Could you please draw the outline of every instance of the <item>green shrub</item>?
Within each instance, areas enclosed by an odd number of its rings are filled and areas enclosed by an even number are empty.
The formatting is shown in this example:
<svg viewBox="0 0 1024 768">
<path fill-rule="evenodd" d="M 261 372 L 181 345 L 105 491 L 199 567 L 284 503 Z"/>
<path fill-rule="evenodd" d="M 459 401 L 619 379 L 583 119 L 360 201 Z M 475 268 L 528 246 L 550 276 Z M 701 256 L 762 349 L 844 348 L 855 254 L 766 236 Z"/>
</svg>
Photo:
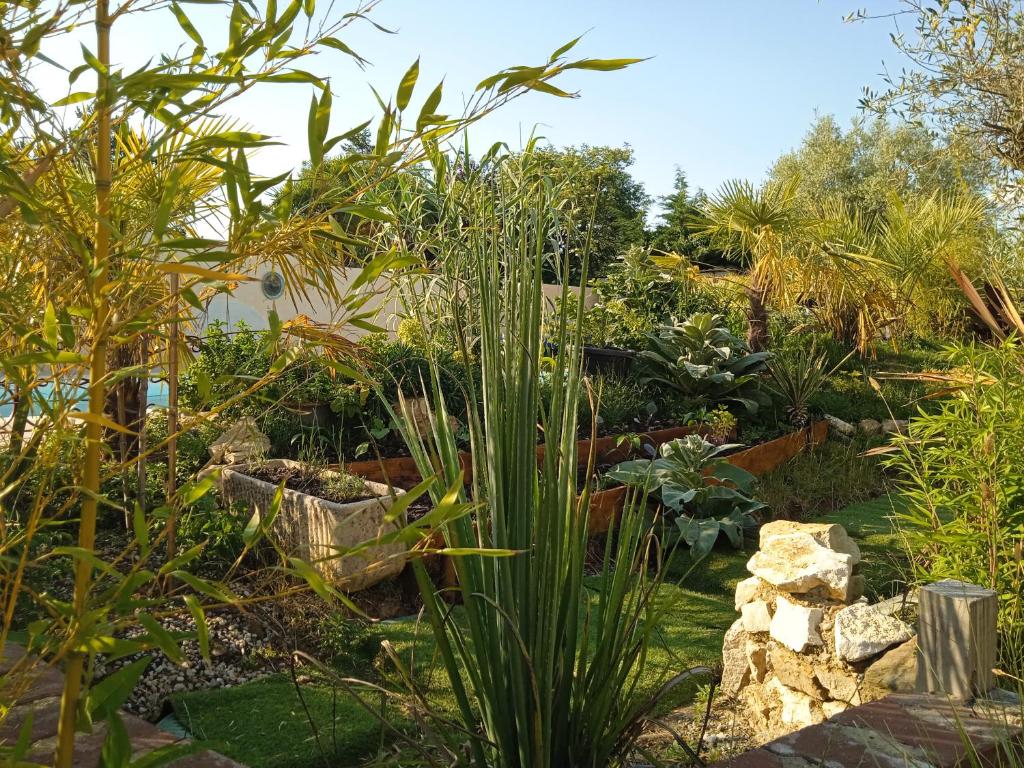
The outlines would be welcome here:
<svg viewBox="0 0 1024 768">
<path fill-rule="evenodd" d="M 660 446 L 658 458 L 634 460 L 621 463 L 605 474 L 608 479 L 642 489 L 661 501 L 666 508 L 675 514 L 674 521 L 678 534 L 690 548 L 692 558 L 699 559 L 710 553 L 720 534 L 724 533 L 735 548 L 742 548 L 745 532 L 757 526 L 753 514 L 766 505 L 752 498 L 757 479 L 747 471 L 728 463 L 720 454 L 736 445 L 714 446 L 699 435 L 688 435 Z M 672 536 L 666 536 L 666 548 L 672 548 Z"/>
<path fill-rule="evenodd" d="M 352 672 L 371 668 L 374 659 L 380 648 L 382 635 L 375 624 L 338 613 L 331 613 L 319 619 L 314 630 L 314 643 L 323 656 L 322 660 L 340 670 Z"/>
<path fill-rule="evenodd" d="M 886 480 L 878 458 L 860 455 L 867 449 L 878 442 L 859 439 L 849 443 L 830 440 L 811 450 L 804 450 L 776 469 L 760 477 L 760 496 L 770 509 L 772 517 L 779 519 L 807 520 L 883 494 L 886 489 Z"/>
<path fill-rule="evenodd" d="M 721 316 L 699 313 L 680 323 L 664 326 L 648 337 L 648 347 L 640 356 L 646 380 L 675 390 L 685 397 L 708 404 L 727 402 L 740 404 L 749 412 L 754 412 L 764 399 L 760 396 L 757 376 L 765 367 L 770 354 L 766 352 L 750 353 L 746 343 L 723 326 Z"/>
<path fill-rule="evenodd" d="M 1015 340 L 999 347 L 963 346 L 952 353 L 958 389 L 942 400 L 937 411 L 912 419 L 908 435 L 895 440 L 898 451 L 887 463 L 898 475 L 899 486 L 908 503 L 898 517 L 908 552 L 920 578 L 930 580 L 954 578 L 995 589 L 999 595 L 1001 664 L 1017 677 L 1024 673 L 1024 464 L 1024 351 Z"/>
</svg>

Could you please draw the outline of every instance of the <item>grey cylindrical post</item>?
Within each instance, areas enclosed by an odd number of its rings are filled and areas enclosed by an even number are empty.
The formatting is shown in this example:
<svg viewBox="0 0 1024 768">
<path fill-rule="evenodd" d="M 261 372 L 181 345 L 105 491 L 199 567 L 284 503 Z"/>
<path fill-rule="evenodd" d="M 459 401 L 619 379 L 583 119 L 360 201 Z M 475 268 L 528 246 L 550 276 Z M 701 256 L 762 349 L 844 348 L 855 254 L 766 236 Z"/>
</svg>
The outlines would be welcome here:
<svg viewBox="0 0 1024 768">
<path fill-rule="evenodd" d="M 944 694 L 958 700 L 965 701 L 987 693 L 994 687 L 993 669 L 996 663 L 998 597 L 994 590 L 955 580 L 945 580 L 921 587 L 919 594 L 919 640 L 918 689 L 923 692 Z"/>
</svg>

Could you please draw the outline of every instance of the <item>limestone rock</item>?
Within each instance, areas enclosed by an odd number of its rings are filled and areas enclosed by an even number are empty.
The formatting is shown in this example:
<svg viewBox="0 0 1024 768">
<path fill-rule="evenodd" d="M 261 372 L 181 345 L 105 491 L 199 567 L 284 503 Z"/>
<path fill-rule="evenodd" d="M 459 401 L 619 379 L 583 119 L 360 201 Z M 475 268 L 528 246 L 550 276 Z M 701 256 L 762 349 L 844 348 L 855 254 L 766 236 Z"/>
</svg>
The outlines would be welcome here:
<svg viewBox="0 0 1024 768">
<path fill-rule="evenodd" d="M 868 418 L 862 420 L 858 423 L 858 427 L 861 433 L 866 436 L 876 436 L 881 430 L 881 422 L 874 419 Z"/>
<path fill-rule="evenodd" d="M 775 613 L 770 624 L 770 634 L 772 638 L 799 654 L 810 646 L 818 646 L 824 644 L 818 629 L 823 617 L 823 609 L 804 606 L 791 601 L 781 595 L 777 599 Z"/>
<path fill-rule="evenodd" d="M 856 434 L 856 428 L 851 424 L 843 420 L 829 414 L 825 414 L 824 419 L 829 425 L 830 429 L 845 437 L 851 437 Z"/>
<path fill-rule="evenodd" d="M 791 726 L 794 730 L 819 723 L 824 720 L 824 713 L 819 703 L 809 696 L 801 692 L 789 688 L 775 678 L 773 678 L 764 685 L 779 698 L 781 705 L 779 719 L 785 726 Z"/>
<path fill-rule="evenodd" d="M 917 639 L 913 638 L 890 650 L 873 663 L 865 670 L 862 690 L 865 701 L 875 700 L 891 693 L 910 693 L 916 690 L 918 664 Z"/>
<path fill-rule="evenodd" d="M 761 592 L 763 583 L 757 576 L 752 576 L 739 582 L 737 585 L 735 593 L 735 610 L 740 611 L 743 605 L 750 602 L 758 597 Z"/>
<path fill-rule="evenodd" d="M 759 599 L 742 606 L 741 610 L 743 626 L 746 631 L 752 633 L 763 633 L 770 631 L 771 615 L 768 605 L 764 600 Z"/>
<path fill-rule="evenodd" d="M 769 540 L 769 549 L 756 552 L 748 562 L 747 567 L 750 572 L 783 591 L 799 594 L 821 589 L 831 597 L 846 601 L 853 564 L 853 555 L 834 551 L 820 544 L 810 533 L 796 532 L 790 534 L 775 536 Z"/>
<path fill-rule="evenodd" d="M 909 421 L 904 419 L 886 419 L 881 422 L 880 430 L 883 435 L 898 434 L 906 434 L 908 430 Z"/>
<path fill-rule="evenodd" d="M 842 668 L 837 664 L 828 664 L 815 667 L 814 672 L 815 677 L 821 686 L 827 691 L 829 698 L 846 704 L 857 705 L 862 703 L 860 689 L 861 685 L 859 677 L 855 672 Z"/>
<path fill-rule="evenodd" d="M 861 555 L 857 543 L 851 538 L 842 525 L 825 523 L 802 523 L 784 520 L 777 520 L 765 524 L 760 528 L 759 545 L 760 550 L 772 550 L 774 538 L 800 533 L 807 533 L 820 545 L 836 552 L 848 554 L 852 557 L 852 564 L 860 563 Z"/>
<path fill-rule="evenodd" d="M 735 696 L 750 680 L 750 665 L 746 653 L 747 633 L 743 630 L 742 619 L 737 619 L 725 633 L 722 652 L 723 666 L 721 685 L 722 690 L 729 696 Z"/>
<path fill-rule="evenodd" d="M 842 659 L 849 662 L 855 662 L 867 659 L 895 645 L 906 642 L 914 635 L 909 626 L 901 620 L 877 610 L 866 604 L 860 603 L 843 608 L 836 614 L 834 622 L 834 633 L 836 653 Z"/>
<path fill-rule="evenodd" d="M 846 703 L 841 701 L 829 701 L 827 702 L 823 702 L 821 706 L 826 719 L 830 719 L 846 710 L 850 706 Z"/>
<path fill-rule="evenodd" d="M 432 414 L 435 418 L 439 415 L 424 397 L 405 398 L 405 412 L 403 413 L 402 402 L 394 402 L 392 406 L 396 413 L 404 415 L 409 421 L 421 438 L 426 438 L 433 434 Z M 460 426 L 460 421 L 450 414 L 448 418 L 450 428 L 454 431 Z"/>
<path fill-rule="evenodd" d="M 768 652 L 768 661 L 773 675 L 787 687 L 801 692 L 818 701 L 823 701 L 828 698 L 826 690 L 816 679 L 814 669 L 806 656 L 796 653 L 785 647 L 778 645 L 772 645 Z"/>
<path fill-rule="evenodd" d="M 246 415 L 235 422 L 208 446 L 212 464 L 240 464 L 266 457 L 270 449 L 270 439 L 260 431 L 254 418 Z"/>
<path fill-rule="evenodd" d="M 768 648 L 763 644 L 748 639 L 745 646 L 751 680 L 756 683 L 762 683 L 765 679 L 768 669 Z"/>
</svg>

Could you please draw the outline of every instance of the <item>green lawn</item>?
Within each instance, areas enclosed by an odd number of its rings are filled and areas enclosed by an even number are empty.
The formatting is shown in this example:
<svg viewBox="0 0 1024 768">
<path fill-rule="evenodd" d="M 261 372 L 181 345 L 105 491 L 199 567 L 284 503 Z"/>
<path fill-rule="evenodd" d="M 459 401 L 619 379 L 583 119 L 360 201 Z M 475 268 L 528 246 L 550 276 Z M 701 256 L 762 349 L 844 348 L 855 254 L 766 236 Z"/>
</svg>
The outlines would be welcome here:
<svg viewBox="0 0 1024 768">
<path fill-rule="evenodd" d="M 190 731 L 224 753 L 254 768 L 288 768 L 324 764 L 322 755 L 327 754 L 330 766 L 354 766 L 373 753 L 387 737 L 377 719 L 344 693 L 323 685 L 307 684 L 302 687 L 309 718 L 289 678 L 281 676 L 233 688 L 184 694 L 173 701 L 176 714 Z M 666 678 L 695 665 L 719 665 L 723 633 L 734 620 L 733 593 L 736 582 L 746 577 L 745 563 L 750 554 L 719 547 L 708 561 L 689 572 L 686 554 L 679 555 L 668 568 L 669 582 L 661 589 L 668 611 L 643 672 L 642 688 L 653 693 Z M 892 514 L 892 501 L 886 497 L 854 504 L 822 519 L 843 524 L 861 545 L 868 582 L 875 596 L 890 596 L 898 572 L 896 539 L 887 518 Z M 390 641 L 404 659 L 414 656 L 420 684 L 440 710 L 455 711 L 447 678 L 434 659 L 434 646 L 428 629 L 409 620 L 381 623 L 381 635 Z M 680 707 L 693 699 L 695 686 L 681 687 L 661 709 Z M 407 724 L 393 706 L 385 715 L 398 726 Z M 316 724 L 319 739 L 313 736 L 310 719 Z M 378 659 L 378 666 L 384 670 L 386 662 Z"/>
</svg>

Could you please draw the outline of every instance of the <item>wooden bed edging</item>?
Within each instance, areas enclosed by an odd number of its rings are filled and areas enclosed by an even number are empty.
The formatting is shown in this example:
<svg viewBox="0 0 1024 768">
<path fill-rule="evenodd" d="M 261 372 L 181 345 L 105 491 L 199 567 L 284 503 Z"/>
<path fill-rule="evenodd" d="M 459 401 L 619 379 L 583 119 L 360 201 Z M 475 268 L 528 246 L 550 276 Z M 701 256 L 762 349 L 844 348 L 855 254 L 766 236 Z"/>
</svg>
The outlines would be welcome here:
<svg viewBox="0 0 1024 768">
<path fill-rule="evenodd" d="M 389 484 L 396 488 L 408 489 L 420 483 L 422 478 L 413 458 L 406 456 L 356 462 L 345 464 L 345 471 L 374 482 Z M 631 452 L 628 444 L 616 445 L 620 435 L 597 438 L 593 443 L 596 458 L 603 463 L 627 460 Z M 698 427 L 676 426 L 639 434 L 641 442 L 658 447 L 664 443 L 698 431 Z M 592 440 L 576 441 L 580 466 L 585 466 L 591 449 Z M 464 452 L 459 454 L 460 462 L 465 474 L 465 481 L 470 482 L 472 475 L 471 454 Z M 545 447 L 542 443 L 537 448 L 538 461 L 544 457 Z"/>
</svg>

